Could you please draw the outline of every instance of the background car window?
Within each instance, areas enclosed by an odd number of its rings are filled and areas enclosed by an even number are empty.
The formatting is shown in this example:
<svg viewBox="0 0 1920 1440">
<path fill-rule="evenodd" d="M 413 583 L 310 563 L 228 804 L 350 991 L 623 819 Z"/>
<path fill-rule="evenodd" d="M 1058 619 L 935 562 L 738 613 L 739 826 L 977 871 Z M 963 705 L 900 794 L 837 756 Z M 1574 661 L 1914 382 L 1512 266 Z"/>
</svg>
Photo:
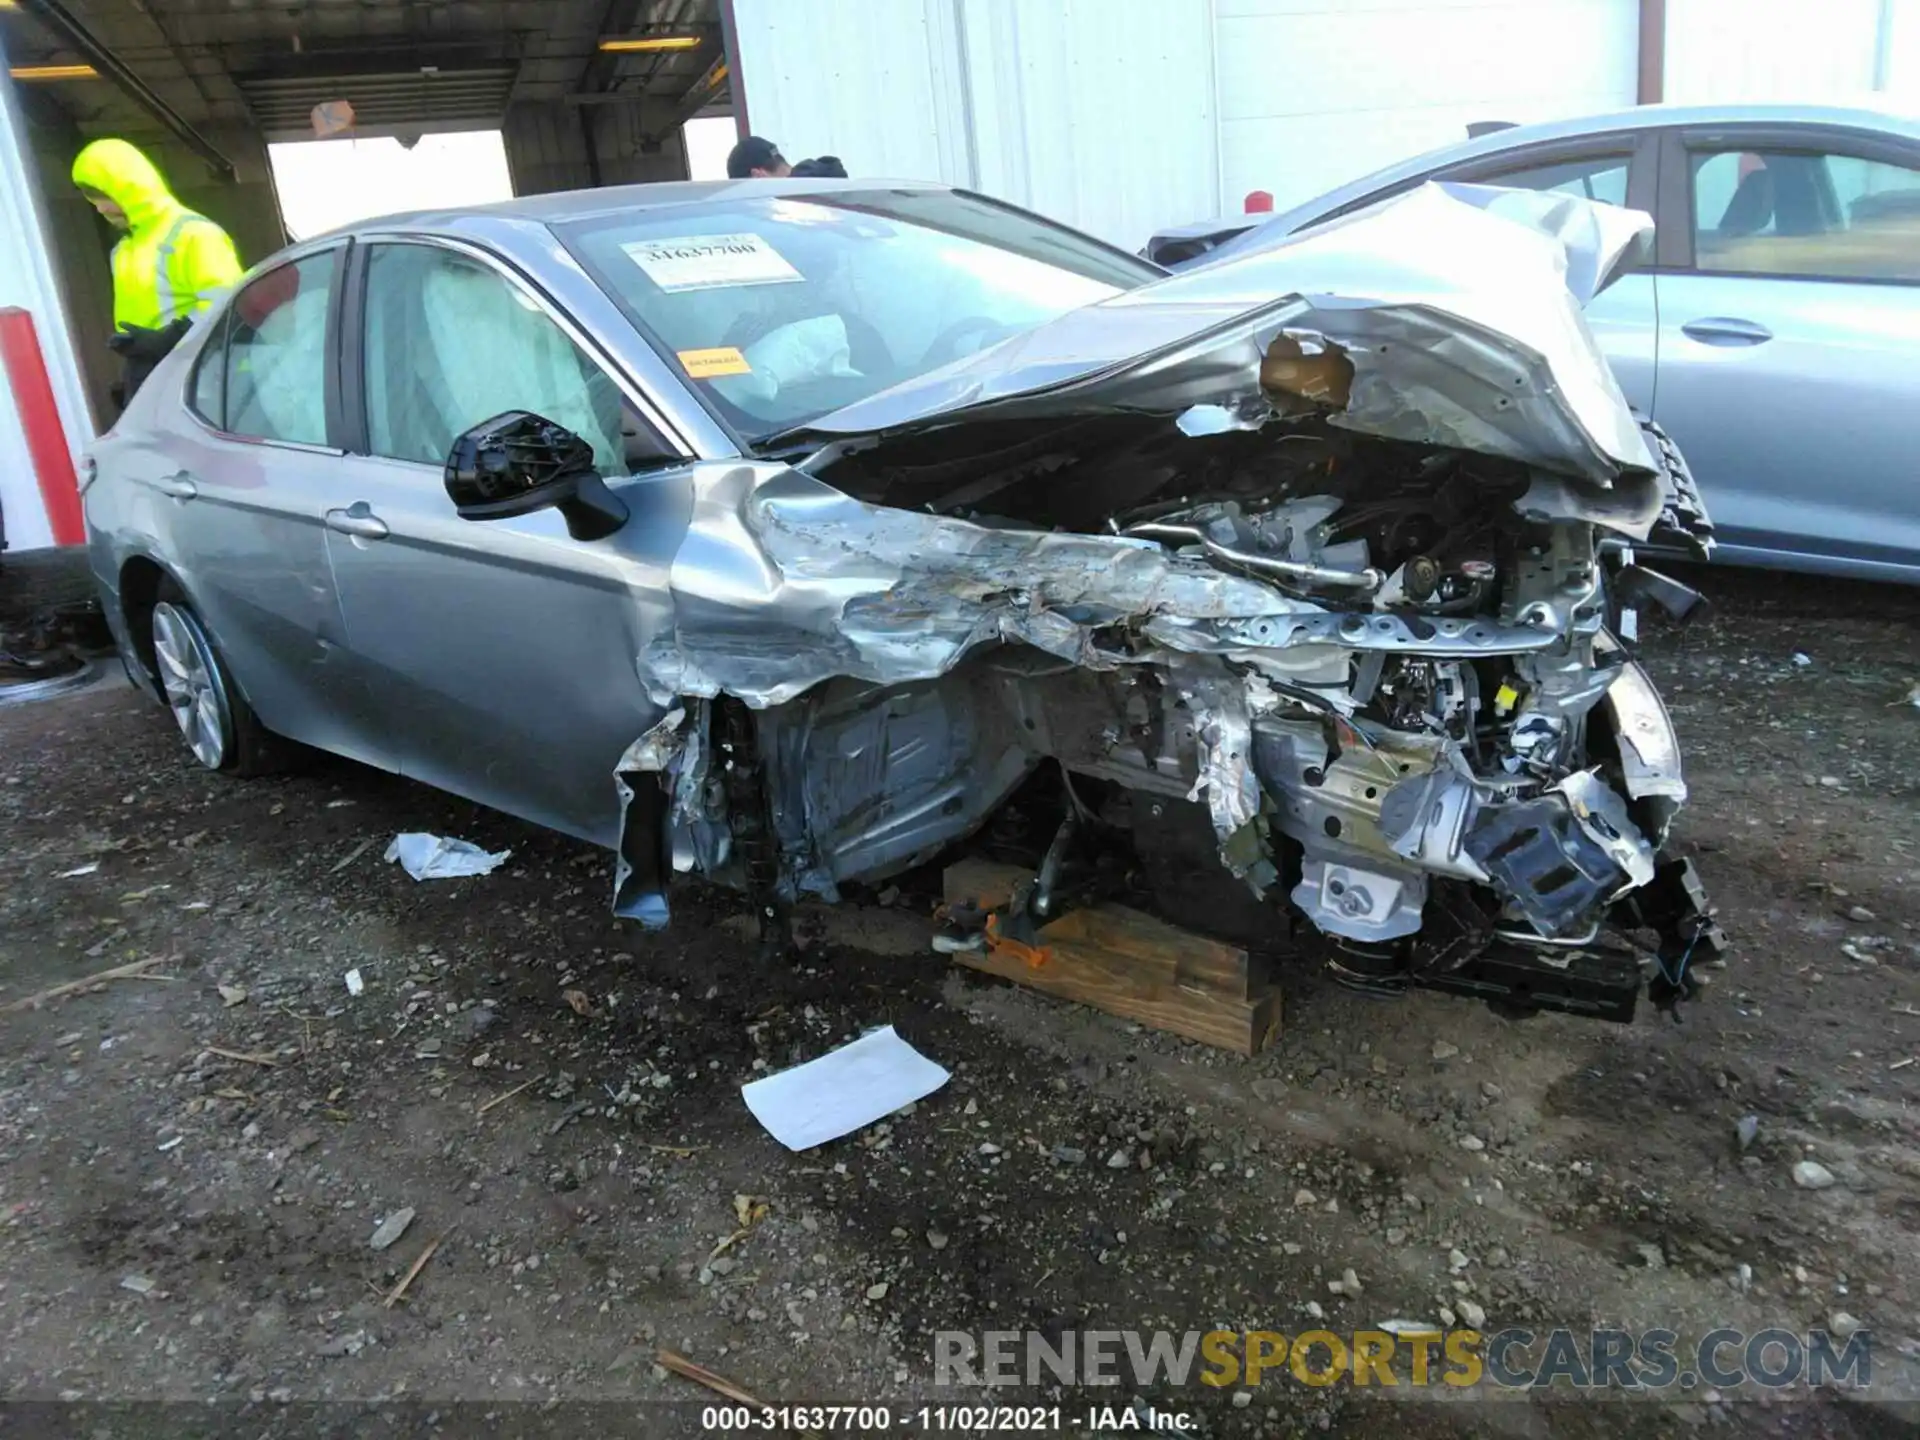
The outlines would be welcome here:
<svg viewBox="0 0 1920 1440">
<path fill-rule="evenodd" d="M 1522 189 L 1565 192 L 1590 200 L 1623 206 L 1627 203 L 1630 157 L 1626 155 L 1608 155 L 1527 167 L 1486 175 L 1479 183 Z"/>
<path fill-rule="evenodd" d="M 1920 171 L 1881 161 L 1831 153 L 1723 150 L 1693 153 L 1693 205 L 1696 264 L 1701 270 L 1727 273 L 1920 282 Z"/>
<path fill-rule="evenodd" d="M 320 445 L 326 444 L 325 387 L 329 301 L 334 280 L 336 252 L 328 251 L 280 266 L 258 277 L 234 298 L 228 323 L 224 371 L 225 390 L 223 427 L 228 433 L 254 438 Z"/>
<path fill-rule="evenodd" d="M 749 438 L 765 438 L 961 358 L 1065 312 L 1158 277 L 1159 271 L 1071 230 L 961 192 L 911 190 L 838 190 L 779 197 L 741 197 L 659 211 L 639 210 L 559 229 L 580 262 L 721 415 Z"/>
<path fill-rule="evenodd" d="M 528 410 L 565 426 L 592 444 L 600 474 L 611 477 L 631 475 L 638 455 L 658 455 L 664 447 L 640 425 L 618 388 L 531 298 L 492 269 L 449 250 L 426 245 L 390 244 L 371 248 L 367 278 L 365 341 L 366 401 L 370 449 L 381 456 L 443 466 L 456 437 L 478 423 L 510 410 Z"/>
</svg>

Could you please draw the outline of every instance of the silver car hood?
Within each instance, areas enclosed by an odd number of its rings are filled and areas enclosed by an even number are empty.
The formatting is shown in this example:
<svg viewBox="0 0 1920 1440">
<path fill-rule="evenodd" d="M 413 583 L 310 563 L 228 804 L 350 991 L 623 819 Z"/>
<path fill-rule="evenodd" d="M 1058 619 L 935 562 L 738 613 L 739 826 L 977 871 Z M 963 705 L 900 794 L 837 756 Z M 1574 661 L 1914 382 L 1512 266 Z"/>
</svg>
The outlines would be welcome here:
<svg viewBox="0 0 1920 1440">
<path fill-rule="evenodd" d="M 804 431 L 819 436 L 874 435 L 971 420 L 1117 412 L 1178 413 L 1190 433 L 1257 427 L 1273 414 L 1273 399 L 1260 383 L 1261 361 L 1283 336 L 1307 355 L 1337 348 L 1354 367 L 1346 405 L 1330 421 L 1371 435 L 1495 454 L 1605 484 L 1624 469 L 1653 470 L 1656 464 L 1585 322 L 1583 307 L 1607 282 L 1647 253 L 1654 226 L 1646 214 L 1558 194 L 1430 183 L 1348 217 L 1227 260 L 1190 269 L 1078 310 L 812 421 Z"/>
</svg>

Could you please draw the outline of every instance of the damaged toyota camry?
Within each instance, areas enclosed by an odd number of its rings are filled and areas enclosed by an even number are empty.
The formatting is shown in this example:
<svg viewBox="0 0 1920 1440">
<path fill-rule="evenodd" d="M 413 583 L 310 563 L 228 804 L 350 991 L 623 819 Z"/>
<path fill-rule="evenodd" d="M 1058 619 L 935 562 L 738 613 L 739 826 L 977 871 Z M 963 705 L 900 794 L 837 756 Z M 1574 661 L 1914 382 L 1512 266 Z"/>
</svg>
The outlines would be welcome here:
<svg viewBox="0 0 1920 1440">
<path fill-rule="evenodd" d="M 1100 890 L 1264 953 L 1313 953 L 1353 985 L 1451 990 L 1508 1006 L 1629 1019 L 1644 981 L 1669 1001 L 1722 940 L 1691 864 L 1668 850 L 1685 786 L 1674 727 L 1632 648 L 1648 609 L 1684 616 L 1697 596 L 1636 562 L 1635 546 L 1707 554 L 1712 530 L 1678 451 L 1628 410 L 1585 326 L 1582 305 L 1646 252 L 1647 217 L 1562 196 L 1433 184 L 1270 248 L 1172 276 L 1055 224 L 963 191 L 853 182 L 754 182 L 591 192 L 371 222 L 290 250 L 257 270 L 168 356 L 84 466 L 93 566 L 131 674 L 170 707 L 200 764 L 249 774 L 293 741 L 377 765 L 617 851 L 615 911 L 654 928 L 670 922 L 673 876 L 698 873 L 748 890 L 776 947 L 792 903 L 915 869 L 969 841 L 1028 846 L 1033 877 L 998 919 L 1008 935 Z M 957 916 L 943 944 L 979 944 L 979 924 Z"/>
</svg>

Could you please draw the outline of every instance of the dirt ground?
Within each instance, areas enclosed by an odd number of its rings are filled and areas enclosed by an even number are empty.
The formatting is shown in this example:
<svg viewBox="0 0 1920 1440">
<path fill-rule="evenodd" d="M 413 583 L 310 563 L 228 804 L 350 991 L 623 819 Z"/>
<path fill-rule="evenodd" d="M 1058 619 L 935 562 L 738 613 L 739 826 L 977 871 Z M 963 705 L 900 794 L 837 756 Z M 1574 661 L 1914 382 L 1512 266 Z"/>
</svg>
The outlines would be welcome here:
<svg viewBox="0 0 1920 1440">
<path fill-rule="evenodd" d="M 0 716 L 0 1006 L 113 965 L 158 959 L 148 972 L 0 1016 L 0 1398 L 38 1414 L 48 1433 L 489 1433 L 544 1426 L 656 1437 L 698 1432 L 708 1393 L 654 1364 L 672 1348 L 770 1402 L 953 1403 L 987 1395 L 932 1386 L 933 1332 L 1002 1329 L 1369 1329 L 1390 1318 L 1502 1326 L 1706 1330 L 1864 1326 L 1874 1342 L 1870 1389 L 1668 1389 L 1658 1397 L 1456 1393 L 1445 1403 L 1272 1377 L 1248 1395 L 1205 1388 L 1002 1393 L 1064 1405 L 1066 1434 L 1087 1434 L 1086 1407 L 1142 1400 L 1215 1436 L 1911 1435 L 1920 1411 L 1920 717 L 1920 592 L 1717 571 L 1697 576 L 1718 607 L 1704 624 L 1651 636 L 1645 650 L 1681 727 L 1694 795 L 1680 829 L 1719 905 L 1734 955 L 1677 1025 L 1647 1008 L 1631 1028 L 1547 1016 L 1517 1023 L 1453 997 L 1371 1000 L 1289 969 L 1283 1034 L 1256 1060 L 1233 1058 L 956 970 L 928 951 L 925 895 L 837 910 L 802 964 L 756 973 L 747 919 L 731 896 L 686 891 L 663 938 L 610 919 L 610 857 L 389 776 L 331 760 L 292 777 L 240 783 L 196 770 L 164 715 L 119 682 Z M 738 1086 L 887 1022 L 954 1073 L 950 1085 L 891 1121 L 805 1154 L 784 1152 L 746 1112 Z M 381 855 L 398 830 L 431 830 L 513 853 L 491 877 L 418 885 Z M 404 1207 L 416 1217 L 391 1249 L 370 1248 L 375 1224 Z M 739 1195 L 767 1211 L 728 1247 Z M 1804 1157 L 1838 1178 L 1817 1191 L 1791 1179 Z M 430 1242 L 440 1242 L 397 1304 L 383 1303 Z"/>
</svg>

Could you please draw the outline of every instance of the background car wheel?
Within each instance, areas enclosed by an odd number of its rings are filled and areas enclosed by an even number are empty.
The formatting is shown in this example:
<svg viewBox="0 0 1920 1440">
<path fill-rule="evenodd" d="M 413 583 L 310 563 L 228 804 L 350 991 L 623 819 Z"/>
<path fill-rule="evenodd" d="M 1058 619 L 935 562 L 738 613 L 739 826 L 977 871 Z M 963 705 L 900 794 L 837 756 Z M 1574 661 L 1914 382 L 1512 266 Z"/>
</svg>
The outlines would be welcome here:
<svg viewBox="0 0 1920 1440">
<path fill-rule="evenodd" d="M 150 614 L 151 653 L 162 694 L 190 750 L 205 768 L 245 776 L 258 775 L 279 767 L 274 741 L 233 683 L 209 636 L 178 586 L 164 582 Z"/>
</svg>

